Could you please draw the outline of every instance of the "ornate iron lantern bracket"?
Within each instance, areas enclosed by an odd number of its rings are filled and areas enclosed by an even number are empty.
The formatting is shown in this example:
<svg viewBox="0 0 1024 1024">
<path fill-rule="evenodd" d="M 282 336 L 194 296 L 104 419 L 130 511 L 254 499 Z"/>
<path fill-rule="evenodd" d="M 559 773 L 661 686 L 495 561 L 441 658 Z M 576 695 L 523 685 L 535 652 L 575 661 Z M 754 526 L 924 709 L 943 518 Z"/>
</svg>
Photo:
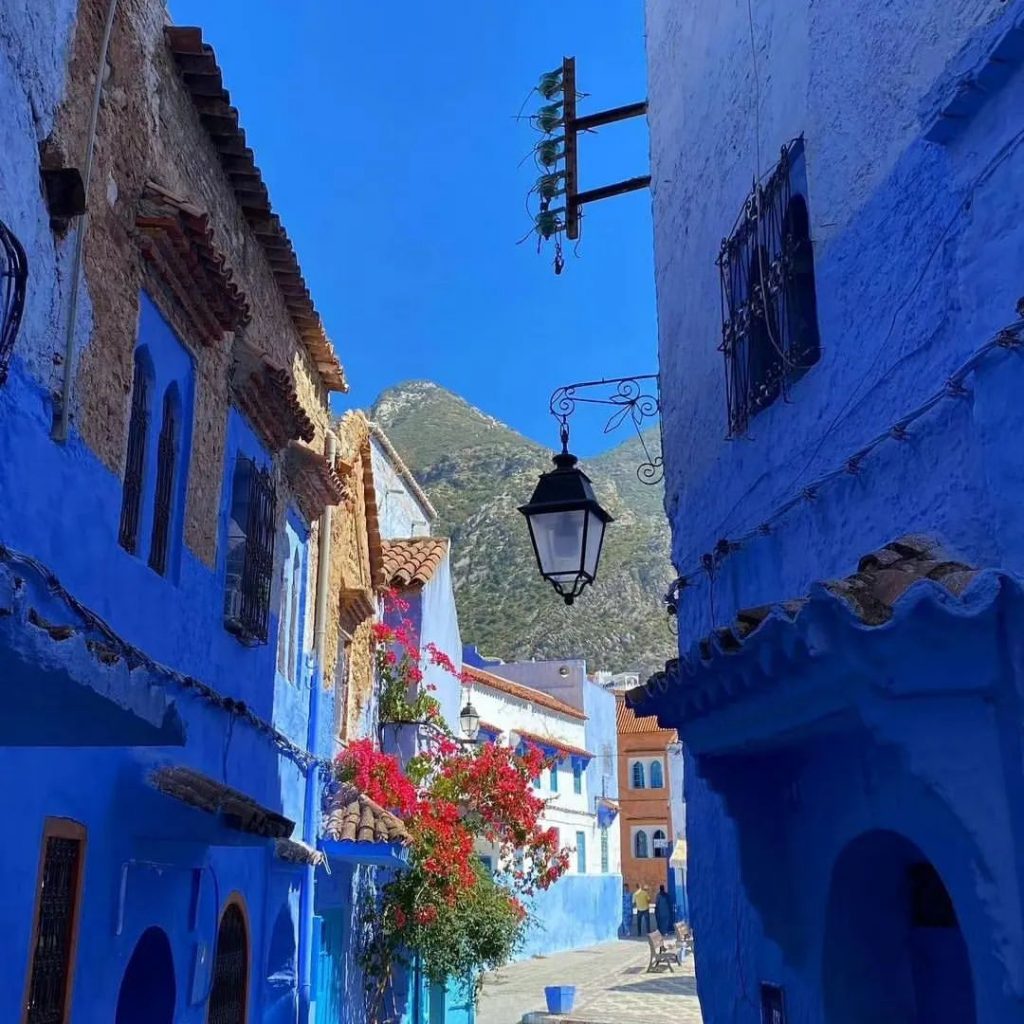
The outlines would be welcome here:
<svg viewBox="0 0 1024 1024">
<path fill-rule="evenodd" d="M 569 418 L 576 412 L 577 404 L 609 406 L 614 410 L 603 428 L 606 434 L 614 431 L 628 420 L 632 425 L 642 448 L 645 460 L 636 468 L 637 477 L 643 484 L 654 485 L 662 481 L 664 473 L 662 452 L 653 452 L 644 435 L 644 424 L 660 416 L 660 399 L 657 373 L 627 377 L 578 382 L 560 387 L 551 394 L 549 405 L 550 412 L 558 421 L 563 449 L 567 447 L 569 435 Z M 653 388 L 648 382 L 654 382 Z"/>
</svg>

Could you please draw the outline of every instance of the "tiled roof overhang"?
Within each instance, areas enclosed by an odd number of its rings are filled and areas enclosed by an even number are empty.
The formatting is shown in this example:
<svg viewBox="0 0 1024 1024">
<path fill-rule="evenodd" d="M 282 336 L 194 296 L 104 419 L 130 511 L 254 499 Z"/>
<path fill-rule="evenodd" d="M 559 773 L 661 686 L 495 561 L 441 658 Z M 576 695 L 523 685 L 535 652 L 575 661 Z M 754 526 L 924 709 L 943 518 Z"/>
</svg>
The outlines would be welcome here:
<svg viewBox="0 0 1024 1024">
<path fill-rule="evenodd" d="M 242 212 L 263 249 L 292 321 L 328 390 L 345 392 L 348 388 L 342 367 L 327 336 L 304 279 L 293 246 L 279 218 L 272 210 L 267 189 L 239 123 L 238 111 L 231 104 L 213 48 L 203 41 L 201 28 L 168 25 L 163 32 L 184 84 L 189 92 L 201 122 L 215 148 Z"/>
<path fill-rule="evenodd" d="M 225 256 L 216 248 L 208 215 L 199 207 L 165 189 L 152 180 L 145 186 L 136 214 L 135 225 L 138 244 L 144 258 L 163 282 L 191 322 L 197 337 L 207 344 L 217 344 L 226 332 L 233 332 L 248 322 L 251 314 L 248 301 L 236 283 Z"/>
<path fill-rule="evenodd" d="M 385 582 L 390 586 L 406 589 L 421 587 L 429 581 L 442 563 L 448 552 L 449 540 L 443 537 L 418 537 L 382 541 Z"/>
<path fill-rule="evenodd" d="M 280 451 L 293 440 L 311 441 L 315 435 L 315 426 L 300 402 L 292 377 L 288 371 L 267 358 L 240 337 L 235 342 L 231 384 L 235 402 L 272 452 Z"/>
<path fill-rule="evenodd" d="M 260 805 L 252 798 L 191 768 L 178 766 L 157 768 L 151 773 L 149 781 L 153 788 L 191 807 L 219 816 L 225 826 L 237 831 L 273 839 L 287 839 L 295 829 L 293 821 Z"/>
<path fill-rule="evenodd" d="M 805 598 L 741 610 L 733 623 L 694 643 L 685 657 L 668 662 L 665 669 L 625 696 L 638 715 L 654 715 L 663 726 L 677 728 L 693 750 L 693 738 L 709 736 L 715 716 L 735 711 L 749 736 L 804 728 L 812 715 L 821 721 L 848 708 L 856 698 L 852 690 L 866 680 L 876 694 L 914 695 L 939 685 L 979 690 L 991 685 L 992 672 L 981 663 L 999 648 L 996 614 L 1006 600 L 1021 603 L 1022 587 L 1017 579 L 999 571 L 980 572 L 963 563 L 945 558 L 931 539 L 908 535 L 861 559 L 856 574 L 814 585 Z M 756 714 L 737 710 L 770 693 L 773 711 Z M 901 675 L 906 658 L 912 658 L 913 669 Z M 743 739 L 734 730 L 731 742 Z"/>
<path fill-rule="evenodd" d="M 464 671 L 470 683 L 504 693 L 524 702 L 533 704 L 578 720 L 585 720 L 587 716 L 580 710 L 544 692 L 512 681 L 469 665 L 464 665 Z"/>
<path fill-rule="evenodd" d="M 515 731 L 523 743 L 535 745 L 543 750 L 552 750 L 566 757 L 588 760 L 593 759 L 593 753 L 584 749 L 554 738 L 516 729 Z"/>
<path fill-rule="evenodd" d="M 372 463 L 372 452 L 368 438 L 360 447 L 359 456 L 361 461 L 365 519 L 367 530 L 368 556 L 372 585 L 375 590 L 383 590 L 387 585 L 385 576 L 383 550 Z"/>
<path fill-rule="evenodd" d="M 330 798 L 323 828 L 324 837 L 336 841 L 367 843 L 387 843 L 408 845 L 410 837 L 404 825 L 398 817 L 383 808 L 352 785 L 343 783 Z"/>
<path fill-rule="evenodd" d="M 316 520 L 328 505 L 332 506 L 340 504 L 344 497 L 344 487 L 340 478 L 324 456 L 303 443 L 293 440 L 288 443 L 285 453 L 285 468 L 292 491 L 303 514 L 310 523 Z"/>
</svg>

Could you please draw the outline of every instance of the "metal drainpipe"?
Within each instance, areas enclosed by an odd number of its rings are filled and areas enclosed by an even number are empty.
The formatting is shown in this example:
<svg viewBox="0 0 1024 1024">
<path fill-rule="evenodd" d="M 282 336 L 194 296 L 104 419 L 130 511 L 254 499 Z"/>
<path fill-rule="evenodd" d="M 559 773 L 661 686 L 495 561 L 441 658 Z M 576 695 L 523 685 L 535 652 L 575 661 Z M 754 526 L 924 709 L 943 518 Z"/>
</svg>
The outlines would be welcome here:
<svg viewBox="0 0 1024 1024">
<path fill-rule="evenodd" d="M 307 749 L 316 754 L 318 743 L 325 649 L 328 588 L 330 569 L 332 508 L 326 505 L 320 521 L 316 590 L 314 612 L 313 668 L 308 721 Z M 299 950 L 299 1024 L 312 1024 L 312 967 L 315 867 L 306 865 L 300 895 Z M 317 788 L 318 766 L 314 764 L 307 769 L 305 785 L 303 840 L 307 845 L 315 845 L 318 810 Z M 327 458 L 332 465 L 336 455 L 337 440 L 332 433 L 327 433 Z"/>
<path fill-rule="evenodd" d="M 85 236 L 88 224 L 88 201 L 104 75 L 112 30 L 118 0 L 110 0 L 105 23 L 96 72 L 96 80 L 88 130 L 86 154 L 83 172 L 83 185 L 86 202 L 86 210 L 78 220 L 71 276 L 71 288 L 65 340 L 64 369 L 59 416 L 53 427 L 53 439 L 62 442 L 68 439 L 73 370 L 74 340 L 77 321 L 79 288 Z"/>
</svg>

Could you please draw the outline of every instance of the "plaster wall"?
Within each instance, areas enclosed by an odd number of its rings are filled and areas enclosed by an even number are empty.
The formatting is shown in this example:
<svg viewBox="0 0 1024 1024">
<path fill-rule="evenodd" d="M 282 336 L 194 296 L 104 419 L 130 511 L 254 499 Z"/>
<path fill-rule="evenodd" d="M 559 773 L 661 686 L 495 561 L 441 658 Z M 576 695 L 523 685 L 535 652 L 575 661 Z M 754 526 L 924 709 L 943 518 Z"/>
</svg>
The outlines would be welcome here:
<svg viewBox="0 0 1024 1024">
<path fill-rule="evenodd" d="M 382 537 L 389 539 L 401 539 L 417 536 L 428 536 L 432 533 L 430 517 L 410 489 L 404 477 L 394 465 L 390 457 L 376 437 L 371 437 L 372 462 L 377 492 L 377 501 Z"/>
<path fill-rule="evenodd" d="M 617 939 L 621 915 L 622 879 L 617 873 L 601 876 L 566 876 L 537 898 L 533 911 L 537 918 L 537 925 L 528 932 L 524 946 L 517 956 L 521 960 L 571 949 L 580 949 Z M 567 977 L 564 983 L 573 984 L 573 978 Z"/>
<path fill-rule="evenodd" d="M 1024 258 L 1024 158 L 1019 112 L 1024 106 L 1021 36 L 1024 3 L 947 2 L 760 3 L 750 9 L 738 0 L 708 7 L 647 0 L 649 110 L 667 514 L 672 524 L 674 563 L 688 574 L 720 539 L 745 533 L 943 386 L 949 374 L 995 333 L 1017 320 Z M 859 556 L 904 533 L 929 533 L 966 563 L 1022 570 L 1024 529 L 1016 511 L 1024 483 L 1018 447 L 1024 367 L 1018 354 L 997 350 L 969 377 L 965 398 L 943 402 L 910 428 L 909 441 L 883 443 L 856 474 L 841 474 L 722 562 L 712 581 L 699 572 L 680 601 L 680 648 L 732 618 L 737 609 L 803 595 L 814 581 L 852 572 Z M 802 132 L 804 136 L 822 358 L 792 389 L 790 403 L 777 402 L 754 418 L 748 438 L 726 442 L 718 273 L 714 261 L 755 175 L 770 169 L 782 144 Z M 699 983 L 705 1019 L 713 1023 L 758 1021 L 758 979 L 799 981 L 747 903 L 735 820 L 707 784 L 699 764 L 685 779 L 691 860 L 688 887 L 700 961 Z M 790 897 L 800 902 L 814 887 L 813 872 L 833 858 L 810 814 Z M 911 822 L 911 813 L 927 816 L 927 802 L 919 795 L 891 811 L 891 821 L 915 829 L 930 850 L 949 824 Z M 1013 994 L 978 1019 L 1011 1020 L 1020 1012 L 1021 986 L 1014 967 L 1002 982 L 981 974 L 978 981 Z M 786 1004 L 790 1021 L 820 1020 L 812 995 L 804 992 Z M 1013 898 L 992 913 L 993 927 L 1016 932 L 1020 916 Z M 833 810 L 858 817 L 848 786 L 833 790 Z M 977 824 L 977 840 L 999 844 L 991 825 Z M 985 902 L 985 882 L 976 878 L 964 887 Z M 755 854 L 765 866 L 774 863 L 768 843 Z M 776 818 L 764 832 L 786 835 Z M 1020 855 L 1008 851 L 1000 872 Z"/>
</svg>

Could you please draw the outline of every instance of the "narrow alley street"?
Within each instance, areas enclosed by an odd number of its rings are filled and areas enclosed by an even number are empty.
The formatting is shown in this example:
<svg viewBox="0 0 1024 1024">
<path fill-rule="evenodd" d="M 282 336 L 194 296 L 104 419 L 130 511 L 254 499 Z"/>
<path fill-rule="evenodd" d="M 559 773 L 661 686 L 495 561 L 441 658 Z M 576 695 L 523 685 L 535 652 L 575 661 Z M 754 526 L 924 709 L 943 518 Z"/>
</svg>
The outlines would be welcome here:
<svg viewBox="0 0 1024 1024">
<path fill-rule="evenodd" d="M 646 941 L 623 940 L 573 951 L 535 958 L 509 966 L 486 978 L 477 1011 L 477 1024 L 516 1024 L 531 1014 L 530 1020 L 585 1022 L 589 1024 L 701 1024 L 702 1018 L 695 985 L 693 957 L 689 957 L 671 973 L 665 969 L 647 974 L 648 950 Z M 574 984 L 577 990 L 574 1011 L 566 1017 L 550 1017 L 545 1014 L 544 986 Z"/>
</svg>

